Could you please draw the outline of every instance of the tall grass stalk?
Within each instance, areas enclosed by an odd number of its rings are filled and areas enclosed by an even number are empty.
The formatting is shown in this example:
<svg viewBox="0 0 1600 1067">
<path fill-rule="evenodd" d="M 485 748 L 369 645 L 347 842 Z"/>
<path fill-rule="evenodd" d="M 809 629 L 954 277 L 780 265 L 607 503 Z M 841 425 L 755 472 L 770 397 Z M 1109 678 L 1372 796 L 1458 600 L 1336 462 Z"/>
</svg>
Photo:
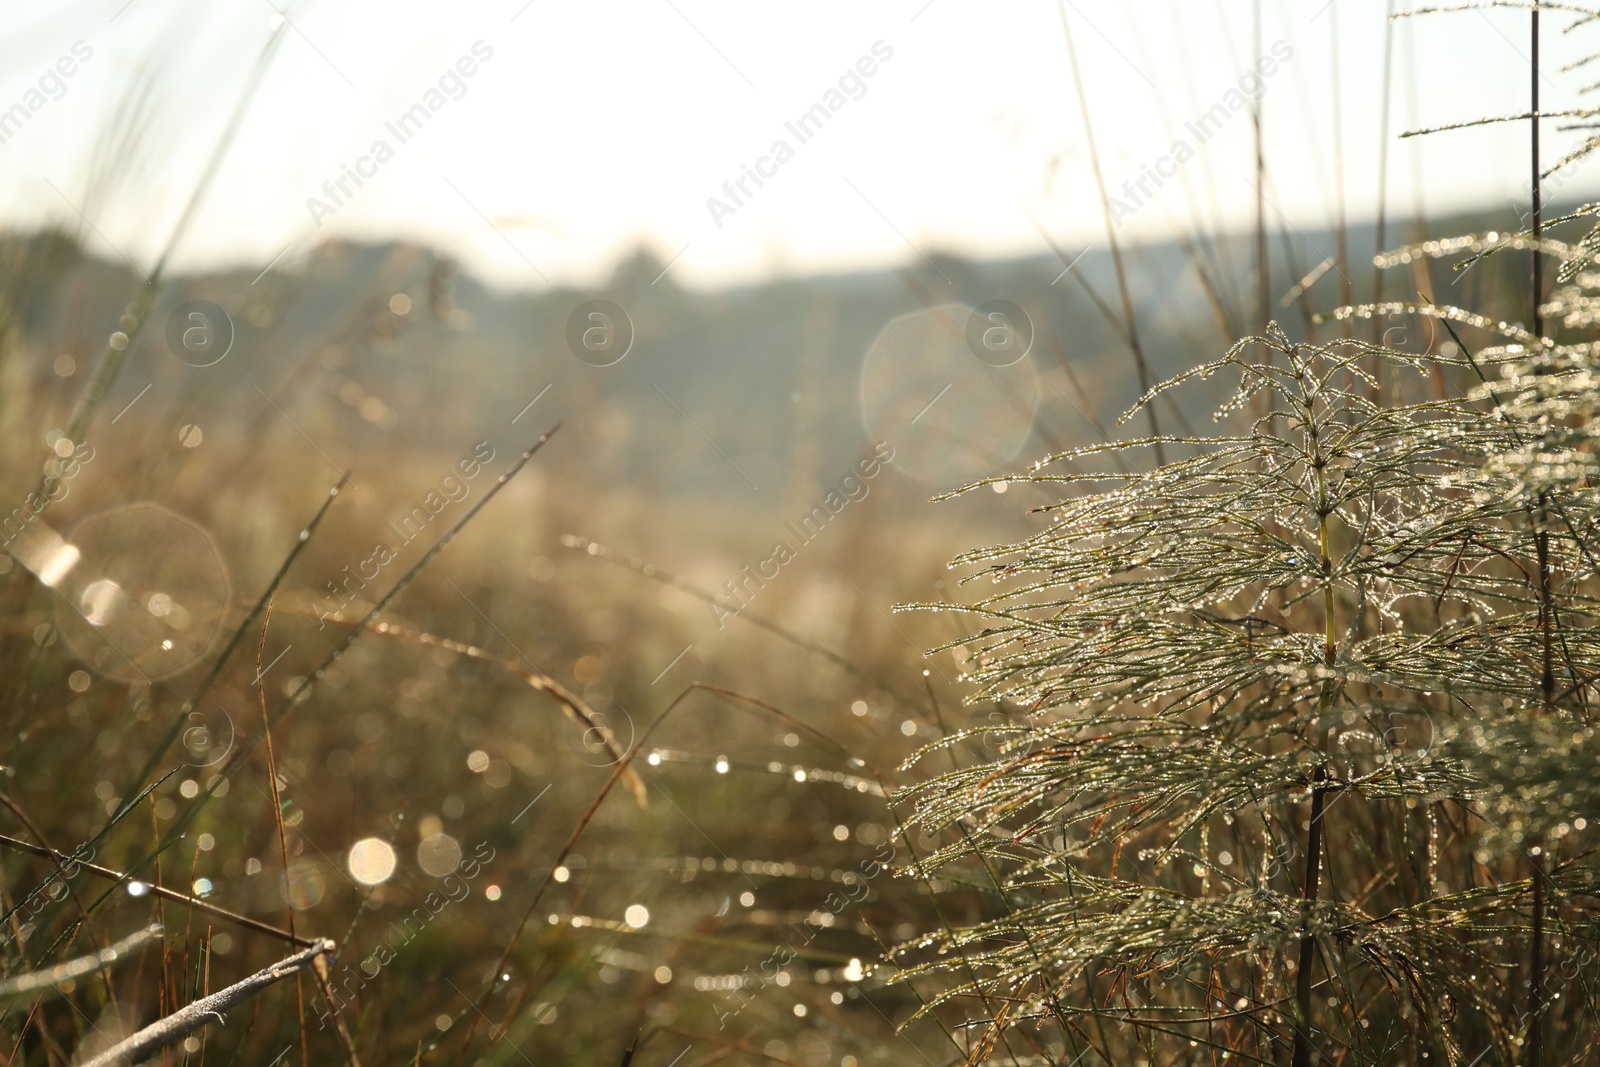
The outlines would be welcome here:
<svg viewBox="0 0 1600 1067">
<path fill-rule="evenodd" d="M 1094 134 L 1092 121 L 1064 0 L 1057 0 L 1057 4 L 1080 110 L 1101 205 L 1108 245 L 1111 252 L 1123 311 L 1123 332 L 1132 355 L 1141 391 L 1146 392 L 1152 387 L 1152 375 L 1139 339 L 1132 301 Z M 1165 459 L 1158 416 L 1153 405 L 1144 412 L 1150 424 L 1152 438 L 1156 438 L 1155 451 L 1158 461 Z"/>
</svg>

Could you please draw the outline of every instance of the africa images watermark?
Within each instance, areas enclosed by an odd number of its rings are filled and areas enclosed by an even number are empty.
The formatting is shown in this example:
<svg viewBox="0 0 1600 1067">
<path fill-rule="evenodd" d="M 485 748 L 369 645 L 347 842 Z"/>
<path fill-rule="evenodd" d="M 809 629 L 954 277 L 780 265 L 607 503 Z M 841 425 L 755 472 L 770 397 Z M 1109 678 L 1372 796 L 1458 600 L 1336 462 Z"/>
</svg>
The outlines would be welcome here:
<svg viewBox="0 0 1600 1067">
<path fill-rule="evenodd" d="M 1109 205 L 1114 225 L 1119 227 L 1151 201 L 1167 182 L 1178 174 L 1180 168 L 1198 155 L 1198 149 L 1224 128 L 1233 117 L 1264 96 L 1267 90 L 1267 81 L 1295 56 L 1293 47 L 1281 39 L 1271 45 L 1269 54 L 1260 55 L 1254 66 L 1246 69 L 1216 102 L 1194 119 L 1184 123 L 1184 129 L 1191 137 L 1181 137 L 1173 143 L 1171 150 L 1151 163 L 1141 164 L 1139 178 L 1125 180 L 1120 188 L 1124 197 L 1109 196 Z"/>
<path fill-rule="evenodd" d="M 350 183 L 358 190 L 365 184 L 363 180 L 375 177 L 380 167 L 394 158 L 397 146 L 405 144 L 423 129 L 425 125 L 451 101 L 459 101 L 468 94 L 467 80 L 477 73 L 481 64 L 487 63 L 495 54 L 493 48 L 481 39 L 470 45 L 470 55 L 463 54 L 438 77 L 436 85 L 425 90 L 420 99 L 391 121 L 384 122 L 384 128 L 395 140 L 394 146 L 382 136 L 374 140 L 367 153 L 356 158 L 354 166 L 342 163 L 340 175 L 324 182 L 321 189 L 326 199 L 313 196 L 307 198 L 306 206 L 312 220 L 318 228 L 322 228 L 324 218 L 334 215 L 355 195 Z"/>
<path fill-rule="evenodd" d="M 797 550 L 811 543 L 849 504 L 864 501 L 870 492 L 870 483 L 895 456 L 892 446 L 881 441 L 838 481 L 836 488 L 832 488 L 795 523 L 787 522 L 784 527 L 796 538 L 794 546 L 782 538 L 774 543 L 771 553 L 754 565 L 744 564 L 740 578 L 725 580 L 723 588 L 738 608 L 730 608 L 719 599 L 708 605 L 719 629 L 724 627 L 726 619 L 735 617 L 747 608 L 767 583 L 777 579 L 783 567 L 797 558 Z"/>
<path fill-rule="evenodd" d="M 61 56 L 37 78 L 34 86 L 27 89 L 18 101 L 0 113 L 0 145 L 4 145 L 22 129 L 30 119 L 50 102 L 60 100 L 68 90 L 67 79 L 77 73 L 81 65 L 87 63 L 94 55 L 93 47 L 80 39 L 73 43 L 69 53 Z"/>
<path fill-rule="evenodd" d="M 41 489 L 30 493 L 21 505 L 0 516 L 0 547 L 7 546 L 32 525 L 49 506 L 66 497 L 70 491 L 69 483 L 95 456 L 94 448 L 85 442 L 77 445 L 64 455 L 59 453 L 50 460 L 46 468 L 47 477 Z"/>
<path fill-rule="evenodd" d="M 487 440 L 476 443 L 470 454 L 460 460 L 439 479 L 438 488 L 428 490 L 420 504 L 412 507 L 397 520 L 390 520 L 386 527 L 398 535 L 397 546 L 386 540 L 378 541 L 367 558 L 356 564 L 354 574 L 349 564 L 342 568 L 342 578 L 326 582 L 334 606 L 319 608 L 319 629 L 324 627 L 328 618 L 339 613 L 355 601 L 368 582 L 375 581 L 382 569 L 398 557 L 399 549 L 416 540 L 430 523 L 453 503 L 460 503 L 472 493 L 471 483 L 495 457 L 495 449 Z"/>
<path fill-rule="evenodd" d="M 70 855 L 58 860 L 57 868 L 10 909 L 15 924 L 12 928 L 18 937 L 17 946 L 21 946 L 35 930 L 34 918 L 48 905 L 61 903 L 73 890 L 70 884 L 96 857 L 96 850 L 92 842 L 83 842 Z"/>
<path fill-rule="evenodd" d="M 793 120 L 784 122 L 784 129 L 795 139 L 795 146 L 781 136 L 770 145 L 768 153 L 757 158 L 753 168 L 742 163 L 740 176 L 723 182 L 722 192 L 726 200 L 713 196 L 707 198 L 706 206 L 717 229 L 722 229 L 724 217 L 735 214 L 754 194 L 750 182 L 758 189 L 764 185 L 763 179 L 776 177 L 779 166 L 794 158 L 796 145 L 803 145 L 819 133 L 827 122 L 851 100 L 861 100 L 868 92 L 867 80 L 895 55 L 893 48 L 881 39 L 870 45 L 870 54 L 863 54 L 839 76 L 835 86 L 826 90 L 821 99 Z"/>
<path fill-rule="evenodd" d="M 884 841 L 872 855 L 858 864 L 859 873 L 845 871 L 845 884 L 852 889 L 831 891 L 825 899 L 823 908 L 814 910 L 797 928 L 792 922 L 788 928 L 799 935 L 799 939 L 787 936 L 758 964 L 755 974 L 747 964 L 728 986 L 738 1003 L 727 1011 L 715 1007 L 720 1031 L 771 983 L 786 984 L 787 978 L 780 979 L 780 974 L 821 931 L 832 927 L 835 919 L 847 906 L 863 902 L 871 891 L 871 882 L 885 871 L 889 871 L 898 851 L 892 841 Z M 848 982 L 859 982 L 867 976 L 858 959 L 853 961 L 839 973 Z"/>
<path fill-rule="evenodd" d="M 328 977 L 327 1004 L 319 1015 L 319 1029 L 325 1029 L 328 1022 L 354 1000 L 404 948 L 414 940 L 448 907 L 465 899 L 471 892 L 470 884 L 496 856 L 496 850 L 483 840 L 475 847 L 472 858 L 464 861 L 451 873 L 438 880 L 439 889 L 430 889 L 423 901 L 398 921 L 390 921 L 388 934 L 353 969 L 348 966 Z"/>
</svg>

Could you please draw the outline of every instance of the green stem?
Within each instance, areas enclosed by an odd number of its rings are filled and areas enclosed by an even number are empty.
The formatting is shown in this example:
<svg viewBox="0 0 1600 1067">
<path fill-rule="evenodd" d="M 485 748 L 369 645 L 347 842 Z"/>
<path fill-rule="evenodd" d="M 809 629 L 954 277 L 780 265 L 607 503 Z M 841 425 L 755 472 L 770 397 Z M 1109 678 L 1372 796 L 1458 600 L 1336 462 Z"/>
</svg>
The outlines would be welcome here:
<svg viewBox="0 0 1600 1067">
<path fill-rule="evenodd" d="M 1532 258 L 1532 327 L 1535 338 L 1544 339 L 1544 324 L 1540 306 L 1542 298 L 1542 255 L 1538 246 L 1542 232 L 1542 201 L 1540 147 L 1540 50 L 1539 9 L 1536 3 L 1531 12 L 1531 183 L 1532 205 L 1531 233 L 1534 243 Z M 1544 872 L 1541 855 L 1531 857 L 1533 892 L 1533 909 L 1528 1007 L 1530 1023 L 1526 1060 L 1527 1067 L 1540 1067 L 1542 1060 L 1542 1019 L 1544 892 Z M 1545 714 L 1552 712 L 1554 687 L 1552 628 L 1554 609 L 1552 600 L 1547 527 L 1548 495 L 1541 494 L 1537 520 L 1536 541 L 1539 569 L 1539 611 L 1542 659 L 1541 687 Z"/>
<path fill-rule="evenodd" d="M 1296 1012 L 1292 1067 L 1309 1067 L 1311 1060 L 1311 1005 L 1316 942 L 1309 928 L 1310 912 L 1319 892 L 1322 838 L 1326 772 L 1320 765 L 1315 772 L 1312 799 L 1303 882 L 1303 902 L 1296 983 Z M 1328 516 L 1330 512 L 1324 462 L 1316 429 L 1314 402 L 1308 401 L 1304 411 L 1312 468 L 1316 477 L 1319 550 L 1323 587 L 1324 629 L 1323 665 L 1330 668 L 1336 663 L 1337 643 Z M 1318 704 L 1318 722 L 1326 714 L 1335 691 L 1332 678 L 1324 681 Z"/>
<path fill-rule="evenodd" d="M 1305 869 L 1304 897 L 1306 917 L 1302 921 L 1297 977 L 1295 1034 L 1292 1067 L 1309 1067 L 1311 1060 L 1310 1018 L 1312 989 L 1312 973 L 1315 955 L 1315 939 L 1305 928 L 1311 903 L 1316 899 L 1319 890 L 1320 860 L 1325 789 L 1319 786 L 1313 789 L 1311 815 Z M 1319 767 L 1315 776 L 1318 781 L 1325 779 L 1325 772 Z"/>
</svg>

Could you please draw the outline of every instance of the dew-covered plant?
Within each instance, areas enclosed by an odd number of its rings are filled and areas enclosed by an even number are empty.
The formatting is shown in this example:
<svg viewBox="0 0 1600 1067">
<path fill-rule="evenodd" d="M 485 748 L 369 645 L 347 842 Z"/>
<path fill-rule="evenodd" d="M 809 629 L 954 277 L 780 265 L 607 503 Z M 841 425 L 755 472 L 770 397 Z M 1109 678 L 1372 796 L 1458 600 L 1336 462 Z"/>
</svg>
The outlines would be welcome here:
<svg viewBox="0 0 1600 1067">
<path fill-rule="evenodd" d="M 1525 387 L 1526 362 L 1507 353 L 1485 368 L 1506 373 L 1519 403 L 1495 404 L 1484 385 L 1458 396 L 1380 403 L 1372 398 L 1374 356 L 1408 393 L 1428 389 L 1435 368 L 1460 381 L 1480 359 L 1409 356 L 1360 343 L 1296 344 L 1275 329 L 1184 377 L 1238 373 L 1233 411 L 1264 395 L 1270 407 L 1239 436 L 1170 439 L 1192 455 L 1131 475 L 1100 462 L 1148 443 L 1093 447 L 1044 460 L 1028 480 L 1080 492 L 1051 507 L 1052 523 L 1032 539 L 960 557 L 998 589 L 965 608 L 985 624 L 968 642 L 976 697 L 1022 711 L 1018 724 L 986 728 L 1003 754 L 927 780 L 912 790 L 917 823 L 930 830 L 964 826 L 959 842 L 926 859 L 926 873 L 975 862 L 998 878 L 995 915 L 941 940 L 961 961 L 948 993 L 1008 1006 L 1001 1023 L 1054 1023 L 1056 1044 L 1077 1054 L 1111 1022 L 1150 1048 L 1189 1041 L 1274 1062 L 1293 1047 L 1304 1062 L 1464 1062 L 1491 1047 L 1508 1063 L 1531 1020 L 1522 1018 L 1535 861 L 1543 857 L 1552 954 L 1600 944 L 1585 923 L 1596 870 L 1582 850 L 1594 746 L 1585 706 L 1597 656 L 1587 555 L 1595 510 L 1582 481 L 1548 475 L 1535 487 L 1519 463 L 1537 430 L 1517 425 L 1522 389 L 1558 391 L 1554 376 Z M 1548 1025 L 1576 1034 L 1592 1022 L 1579 979 L 1546 1012 Z M 915 945 L 903 953 L 911 973 L 950 968 L 948 954 L 920 962 Z M 1542 445 L 1587 455 L 1588 442 Z"/>
<path fill-rule="evenodd" d="M 1596 411 L 1600 348 L 1593 339 L 1600 277 L 1588 267 L 1592 238 L 1571 245 L 1544 236 L 1536 210 L 1528 233 L 1423 245 L 1388 258 L 1528 249 L 1556 261 L 1557 290 L 1546 299 L 1535 275 L 1533 329 L 1426 302 L 1340 309 L 1344 317 L 1409 312 L 1443 322 L 1453 341 L 1413 354 L 1356 341 L 1295 341 L 1276 325 L 1142 397 L 1142 405 L 1192 379 L 1234 374 L 1239 387 L 1218 414 L 1219 435 L 1163 438 L 1170 461 L 1149 466 L 1154 438 L 1054 454 L 1014 478 L 1058 493 L 1039 534 L 958 557 L 966 586 L 992 589 L 957 608 L 981 627 L 963 640 L 973 702 L 1009 712 L 1009 722 L 949 736 L 938 747 L 965 754 L 980 737 L 989 753 L 940 774 L 925 750 L 926 778 L 904 792 L 914 824 L 951 842 L 908 873 L 987 886 L 993 902 L 984 915 L 897 949 L 902 979 L 922 988 L 930 1011 L 963 1017 L 967 1062 L 1398 1064 L 1580 1064 L 1600 1055 L 1600 867 L 1593 856 L 1600 802 L 1592 711 L 1600 669 L 1597 601 Z"/>
</svg>

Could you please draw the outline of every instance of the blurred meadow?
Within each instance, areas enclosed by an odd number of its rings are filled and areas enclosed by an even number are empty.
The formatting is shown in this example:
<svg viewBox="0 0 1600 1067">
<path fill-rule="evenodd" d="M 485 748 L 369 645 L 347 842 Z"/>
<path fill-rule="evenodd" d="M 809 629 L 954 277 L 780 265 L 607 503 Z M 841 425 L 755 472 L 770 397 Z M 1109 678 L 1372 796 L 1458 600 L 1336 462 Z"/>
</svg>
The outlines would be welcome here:
<svg viewBox="0 0 1600 1067">
<path fill-rule="evenodd" d="M 1043 666 L 1014 693 L 993 682 L 992 620 L 900 606 L 974 603 L 1019 570 L 950 564 L 962 552 L 1049 535 L 1057 507 L 1112 482 L 1051 484 L 1030 464 L 1077 449 L 1161 435 L 1167 447 L 1103 454 L 1125 474 L 1193 455 L 1260 417 L 1222 373 L 1134 406 L 1156 383 L 1220 357 L 1274 320 L 1296 342 L 1365 342 L 1424 361 L 1389 382 L 1394 404 L 1445 402 L 1479 387 L 1463 349 L 1530 323 L 1526 133 L 1503 125 L 1402 141 L 1404 131 L 1528 110 L 1527 3 L 1395 22 L 1383 2 L 1052 5 L 1017 14 L 939 0 L 876 11 L 753 12 L 718 4 L 642 5 L 618 18 L 525 5 L 222 5 L 21 3 L 1 14 L 0 181 L 9 203 L 0 234 L 0 763 L 0 907 L 5 908 L 0 1058 L 19 1065 L 142 1062 L 118 1044 L 190 1009 L 192 1025 L 140 1053 L 173 1064 L 407 1063 L 709 1065 L 1301 1063 L 1305 1033 L 1264 977 L 1252 1035 L 1141 1025 L 1134 1009 L 1159 1002 L 1167 956 L 1124 966 L 1108 939 L 1080 972 L 978 995 L 1002 932 L 976 949 L 953 933 L 1010 915 L 1038 869 L 977 813 L 1051 693 Z M 1372 1010 L 1390 1043 L 1328 1040 L 1315 1063 L 1525 1063 L 1521 1030 Z M 1326 869 L 1432 895 L 1405 831 Z M 1596 1047 L 1592 995 L 1552 1022 L 1543 1063 L 1581 1063 Z M 945 768 L 976 770 L 970 822 L 918 817 Z M 1126 876 L 1146 838 L 1095 853 L 1097 821 L 1075 855 L 1089 878 Z M 1577 161 L 1546 179 L 1544 218 L 1577 208 L 1592 183 Z M 188 1007 L 298 953 L 279 981 L 221 1003 Z M 1438 302 L 1483 316 L 1448 328 L 1416 306 Z M 1558 25 L 1546 31 L 1563 64 L 1586 54 Z M 1584 99 L 1547 58 L 1549 97 Z M 568 135 L 572 112 L 588 113 L 599 141 Z M 617 56 L 581 54 L 603 31 Z M 1594 902 L 1573 888 L 1571 922 Z"/>
</svg>

